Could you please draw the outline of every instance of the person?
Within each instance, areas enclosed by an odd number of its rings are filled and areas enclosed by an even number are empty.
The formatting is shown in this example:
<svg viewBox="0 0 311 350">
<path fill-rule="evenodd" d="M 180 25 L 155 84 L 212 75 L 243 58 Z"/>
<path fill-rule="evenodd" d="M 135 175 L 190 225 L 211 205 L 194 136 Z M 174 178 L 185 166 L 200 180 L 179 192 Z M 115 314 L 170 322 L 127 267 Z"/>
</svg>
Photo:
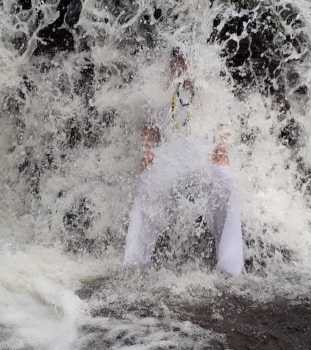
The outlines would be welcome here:
<svg viewBox="0 0 311 350">
<path fill-rule="evenodd" d="M 194 85 L 188 75 L 188 69 L 185 57 L 178 49 L 174 49 L 170 63 L 170 70 L 172 77 L 178 80 L 176 89 L 170 105 L 165 107 L 163 112 L 158 118 L 158 123 L 150 122 L 143 125 L 141 134 L 143 154 L 141 165 L 141 172 L 134 189 L 134 196 L 130 216 L 124 255 L 124 264 L 145 264 L 151 261 L 152 254 L 160 232 L 167 224 L 166 217 L 172 205 L 171 190 L 177 183 L 195 173 L 196 163 L 203 164 L 198 166 L 201 180 L 209 185 L 200 187 L 199 193 L 204 193 L 199 206 L 203 213 L 209 229 L 215 238 L 217 263 L 216 269 L 235 275 L 239 275 L 243 267 L 243 246 L 241 230 L 240 207 L 239 200 L 233 173 L 230 167 L 226 144 L 231 133 L 226 126 L 220 124 L 214 138 L 215 146 L 212 153 L 211 162 L 201 153 L 206 139 L 202 141 L 197 138 L 190 142 L 186 135 L 191 115 L 190 113 L 194 97 Z M 162 147 L 156 147 L 161 139 Z M 184 214 L 179 212 L 180 217 Z"/>
</svg>

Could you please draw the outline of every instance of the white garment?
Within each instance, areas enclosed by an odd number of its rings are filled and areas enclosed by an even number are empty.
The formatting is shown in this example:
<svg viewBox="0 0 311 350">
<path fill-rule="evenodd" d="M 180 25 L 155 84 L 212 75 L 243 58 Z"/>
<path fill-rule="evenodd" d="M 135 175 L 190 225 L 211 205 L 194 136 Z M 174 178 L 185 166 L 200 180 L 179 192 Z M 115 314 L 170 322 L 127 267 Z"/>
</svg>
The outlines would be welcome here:
<svg viewBox="0 0 311 350">
<path fill-rule="evenodd" d="M 207 142 L 206 138 L 189 139 L 183 136 L 166 133 L 166 142 L 158 149 L 153 150 L 155 154 L 154 163 L 144 172 L 140 175 L 135 187 L 133 204 L 130 214 L 130 220 L 125 249 L 124 264 L 130 264 L 134 263 L 143 264 L 149 262 L 159 234 L 166 224 L 165 217 L 167 209 L 170 204 L 170 191 L 176 183 L 197 171 L 201 174 L 203 181 L 208 185 L 200 190 L 203 194 L 201 212 L 204 216 L 211 232 L 215 236 L 216 244 L 217 262 L 216 269 L 226 271 L 234 275 L 240 275 L 243 265 L 243 254 L 239 200 L 232 172 L 229 166 L 209 163 L 206 146 Z M 179 121 L 184 120 L 189 107 L 187 106 L 179 116 Z M 180 107 L 177 102 L 176 113 Z M 167 108 L 164 113 L 168 119 Z M 182 95 L 184 99 L 186 104 L 186 96 Z"/>
</svg>

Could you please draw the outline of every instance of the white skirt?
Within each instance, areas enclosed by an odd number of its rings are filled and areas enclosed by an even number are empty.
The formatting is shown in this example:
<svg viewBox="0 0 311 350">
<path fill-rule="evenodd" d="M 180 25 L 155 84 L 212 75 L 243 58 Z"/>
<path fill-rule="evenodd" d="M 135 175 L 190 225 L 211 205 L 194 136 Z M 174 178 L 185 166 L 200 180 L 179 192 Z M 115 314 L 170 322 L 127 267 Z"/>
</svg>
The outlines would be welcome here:
<svg viewBox="0 0 311 350">
<path fill-rule="evenodd" d="M 134 196 L 126 242 L 124 264 L 143 264 L 149 262 L 159 234 L 167 224 L 167 214 L 169 207 L 173 205 L 172 194 L 182 188 L 185 183 L 190 184 L 190 190 L 189 195 L 195 197 L 196 206 L 189 205 L 189 201 L 183 201 L 183 206 L 177 210 L 181 216 L 190 210 L 199 210 L 198 215 L 202 213 L 211 232 L 215 237 L 217 260 L 216 269 L 223 270 L 235 275 L 240 274 L 243 266 L 243 248 L 241 230 L 240 205 L 233 175 L 230 166 L 213 164 L 210 160 L 206 138 L 202 137 L 194 140 L 188 140 L 177 138 L 154 151 L 155 155 L 154 163 L 143 173 L 139 177 L 134 190 Z"/>
</svg>

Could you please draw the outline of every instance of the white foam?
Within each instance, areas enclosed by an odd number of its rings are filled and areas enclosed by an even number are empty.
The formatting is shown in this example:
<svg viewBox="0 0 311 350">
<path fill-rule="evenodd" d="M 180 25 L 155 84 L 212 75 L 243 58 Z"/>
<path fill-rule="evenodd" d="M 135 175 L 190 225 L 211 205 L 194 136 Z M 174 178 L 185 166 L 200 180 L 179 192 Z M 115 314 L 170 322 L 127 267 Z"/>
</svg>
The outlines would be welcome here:
<svg viewBox="0 0 311 350">
<path fill-rule="evenodd" d="M 107 14 L 106 9 L 98 10 L 92 1 L 85 1 L 83 11 L 79 23 L 89 35 L 105 32 L 104 38 L 94 37 L 99 43 L 88 53 L 69 55 L 65 61 L 54 61 L 55 67 L 45 74 L 40 73 L 28 56 L 19 57 L 7 41 L 0 42 L 1 106 L 5 97 L 19 87 L 22 75 L 26 74 L 37 85 L 37 92 L 27 99 L 25 113 L 20 117 L 27 127 L 17 143 L 18 128 L 12 121 L 16 116 L 8 116 L 3 109 L 0 119 L 0 185 L 1 195 L 0 210 L 1 228 L 0 245 L 3 249 L 0 255 L 0 337 L 0 347 L 14 349 L 30 347 L 36 349 L 65 350 L 83 348 L 95 336 L 105 344 L 111 342 L 111 349 L 150 349 L 161 344 L 165 346 L 180 344 L 185 340 L 179 332 L 174 332 L 168 304 L 171 299 L 185 301 L 209 295 L 216 295 L 224 290 L 259 300 L 271 300 L 276 296 L 292 298 L 309 293 L 311 260 L 310 224 L 311 220 L 307 194 L 298 190 L 296 184 L 298 174 L 292 152 L 276 140 L 280 127 L 275 113 L 270 108 L 270 101 L 257 94 L 250 95 L 245 102 L 238 101 L 230 91 L 231 87 L 218 75 L 224 64 L 218 55 L 221 47 L 206 45 L 217 9 L 209 10 L 209 2 L 188 0 L 175 7 L 175 0 L 156 2 L 165 14 L 171 7 L 179 16 L 177 22 L 158 23 L 158 36 L 168 47 L 162 51 L 145 51 L 134 56 L 116 49 L 117 41 L 125 36 L 126 30 L 116 23 L 105 25 L 91 19 L 93 13 L 103 19 Z M 230 153 L 231 163 L 237 178 L 242 205 L 242 216 L 245 227 L 245 239 L 257 241 L 255 247 L 247 249 L 245 244 L 245 258 L 257 255 L 266 266 L 262 271 L 263 275 L 247 274 L 235 279 L 225 277 L 215 272 L 209 274 L 190 264 L 183 267 L 180 276 L 169 270 L 125 270 L 118 264 L 122 258 L 128 213 L 131 202 L 132 190 L 140 165 L 140 124 L 143 118 L 143 106 L 148 102 L 152 108 L 159 109 L 172 100 L 167 71 L 170 48 L 178 44 L 188 57 L 190 71 L 196 79 L 199 101 L 191 122 L 194 135 L 209 132 L 211 141 L 213 131 L 219 121 L 231 119 L 233 131 Z M 79 145 L 75 149 L 66 148 L 66 161 L 62 159 L 61 145 L 66 139 L 65 131 L 59 132 L 70 118 L 80 122 L 85 120 L 81 98 L 74 94 L 71 98 L 72 84 L 78 77 L 77 68 L 85 57 L 118 71 L 118 64 L 123 63 L 133 70 L 133 82 L 127 87 L 123 85 L 121 75 L 114 74 L 109 82 L 99 84 L 90 102 L 101 113 L 109 109 L 117 109 L 116 125 L 103 132 L 101 145 L 89 148 Z M 79 258 L 59 253 L 60 234 L 66 234 L 63 217 L 81 198 L 89 198 L 93 222 L 86 235 L 96 239 L 104 236 L 109 228 L 113 241 L 107 252 L 98 260 L 85 256 Z M 40 161 L 48 144 L 53 146 L 56 169 L 45 171 L 40 180 L 40 201 L 36 201 L 29 193 L 29 185 L 17 169 L 24 159 L 26 146 L 32 150 L 34 159 Z M 127 307 L 155 300 L 159 303 L 154 310 L 165 317 L 165 328 L 156 317 L 140 318 L 129 312 L 122 320 L 106 315 L 93 319 L 89 312 L 104 307 L 111 311 L 120 312 Z M 89 302 L 80 300 L 75 291 L 81 287 L 81 281 L 91 282 L 100 276 L 106 281 Z M 190 348 L 197 333 L 206 343 L 216 335 L 188 324 L 175 321 L 188 338 Z M 8 13 L 13 1 L 4 1 L 5 9 L 0 15 L 2 35 L 12 36 L 15 19 Z M 310 102 L 306 104 L 304 115 L 300 109 L 291 111 L 307 135 L 311 134 Z M 254 145 L 248 146 L 240 142 L 242 131 L 248 132 L 252 129 L 259 130 Z M 297 5 L 303 9 L 309 34 L 310 30 L 310 1 L 302 0 Z M 310 141 L 308 136 L 303 147 L 297 153 L 311 164 Z M 266 244 L 279 248 L 272 257 L 260 257 L 268 251 L 260 247 L 259 238 Z M 63 74 L 68 78 L 67 92 L 62 94 L 58 86 Z M 136 345 L 128 346 L 117 336 L 124 333 L 133 338 Z M 286 249 L 294 255 L 291 262 L 284 261 L 280 249 Z M 310 67 L 308 61 L 304 66 L 306 83 L 311 83 Z M 148 1 L 140 3 L 140 10 L 153 11 Z M 239 118 L 247 115 L 247 126 L 242 127 Z M 226 317 L 224 313 L 216 309 L 214 318 Z M 42 136 L 53 135 L 49 144 Z M 82 331 L 82 326 L 89 326 L 94 330 Z"/>
</svg>

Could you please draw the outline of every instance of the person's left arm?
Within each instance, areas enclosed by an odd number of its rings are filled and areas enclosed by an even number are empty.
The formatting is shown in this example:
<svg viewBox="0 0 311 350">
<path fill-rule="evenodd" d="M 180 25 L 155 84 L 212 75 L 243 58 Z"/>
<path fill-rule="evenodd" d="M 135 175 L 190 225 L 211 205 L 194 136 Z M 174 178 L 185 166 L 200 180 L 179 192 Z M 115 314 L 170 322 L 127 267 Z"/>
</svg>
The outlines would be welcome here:
<svg viewBox="0 0 311 350">
<path fill-rule="evenodd" d="M 145 125 L 142 130 L 141 137 L 142 140 L 143 156 L 141 164 L 141 171 L 143 172 L 147 169 L 148 165 L 153 163 L 154 158 L 154 154 L 152 151 L 152 147 L 153 149 L 156 139 L 156 131 L 154 127 L 149 125 Z"/>
<path fill-rule="evenodd" d="M 213 151 L 212 158 L 212 159 L 215 164 L 222 165 L 230 165 L 229 157 L 227 152 L 226 145 L 227 142 L 231 134 L 227 127 L 225 126 L 220 125 L 217 130 L 215 136 L 214 141 L 215 139 L 215 147 Z"/>
</svg>

